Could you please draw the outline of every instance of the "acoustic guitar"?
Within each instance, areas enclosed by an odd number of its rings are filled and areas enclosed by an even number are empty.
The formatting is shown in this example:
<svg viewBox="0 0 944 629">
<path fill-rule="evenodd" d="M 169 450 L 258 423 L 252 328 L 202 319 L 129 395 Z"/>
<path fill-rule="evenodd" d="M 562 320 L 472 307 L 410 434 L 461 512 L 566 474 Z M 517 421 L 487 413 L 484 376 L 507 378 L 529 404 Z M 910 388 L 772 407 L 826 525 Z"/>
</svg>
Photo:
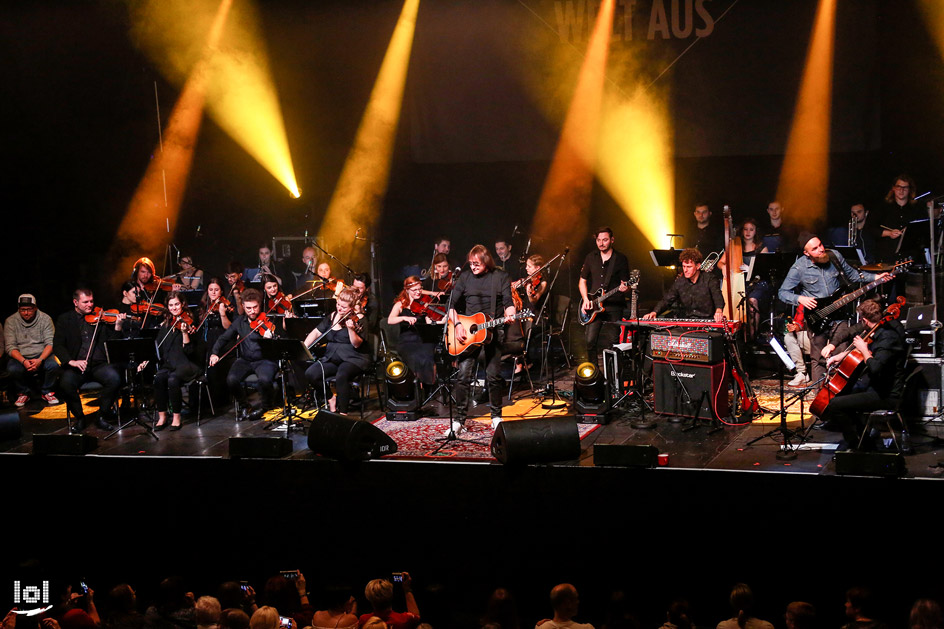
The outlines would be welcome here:
<svg viewBox="0 0 944 629">
<path fill-rule="evenodd" d="M 450 319 L 447 323 L 447 349 L 450 355 L 457 356 L 461 354 L 471 347 L 489 342 L 492 337 L 492 329 L 513 321 L 534 318 L 534 313 L 527 309 L 510 316 L 492 319 L 484 313 L 479 313 L 472 315 L 456 315 L 458 321 L 453 323 Z M 466 340 L 460 344 L 455 335 L 455 324 L 461 322 L 467 333 Z"/>
</svg>

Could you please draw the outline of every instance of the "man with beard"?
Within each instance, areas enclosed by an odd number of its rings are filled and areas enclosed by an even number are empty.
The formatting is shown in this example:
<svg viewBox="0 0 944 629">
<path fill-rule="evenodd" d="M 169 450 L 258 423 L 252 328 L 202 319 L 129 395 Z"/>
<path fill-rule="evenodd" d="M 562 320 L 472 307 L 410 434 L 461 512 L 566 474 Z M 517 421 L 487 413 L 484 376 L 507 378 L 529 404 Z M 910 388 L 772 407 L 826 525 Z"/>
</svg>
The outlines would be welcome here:
<svg viewBox="0 0 944 629">
<path fill-rule="evenodd" d="M 791 305 L 802 305 L 805 310 L 815 309 L 818 304 L 817 299 L 828 298 L 844 285 L 859 282 L 870 282 L 880 277 L 884 278 L 887 274 L 877 275 L 872 273 L 857 271 L 833 250 L 827 250 L 817 236 L 805 231 L 800 237 L 799 242 L 803 247 L 803 255 L 790 268 L 779 290 L 778 295 L 781 301 Z M 826 358 L 821 354 L 829 339 L 829 330 L 816 335 L 809 329 L 813 382 L 819 381 L 826 372 Z"/>
</svg>

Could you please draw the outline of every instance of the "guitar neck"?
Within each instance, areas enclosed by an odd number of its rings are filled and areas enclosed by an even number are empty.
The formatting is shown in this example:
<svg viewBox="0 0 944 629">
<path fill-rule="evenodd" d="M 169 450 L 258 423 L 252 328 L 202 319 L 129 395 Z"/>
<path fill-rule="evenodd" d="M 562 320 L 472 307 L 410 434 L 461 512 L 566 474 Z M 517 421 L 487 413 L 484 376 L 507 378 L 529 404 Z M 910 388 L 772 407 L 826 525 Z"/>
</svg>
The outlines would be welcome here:
<svg viewBox="0 0 944 629">
<path fill-rule="evenodd" d="M 842 297 L 823 309 L 823 314 L 834 312 L 860 297 L 878 286 L 888 281 L 895 276 L 892 274 L 887 277 L 882 279 L 877 279 L 866 285 Z"/>
</svg>

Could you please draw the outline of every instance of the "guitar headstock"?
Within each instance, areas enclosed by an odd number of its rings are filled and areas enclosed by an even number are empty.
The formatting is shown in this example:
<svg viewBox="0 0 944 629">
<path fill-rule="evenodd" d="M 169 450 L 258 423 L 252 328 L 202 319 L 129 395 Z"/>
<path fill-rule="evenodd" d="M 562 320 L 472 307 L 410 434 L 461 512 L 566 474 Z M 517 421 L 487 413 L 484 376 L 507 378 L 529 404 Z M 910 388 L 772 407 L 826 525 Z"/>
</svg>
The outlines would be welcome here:
<svg viewBox="0 0 944 629">
<path fill-rule="evenodd" d="M 517 319 L 533 319 L 535 315 L 530 309 L 524 309 L 516 314 L 515 317 Z"/>
<path fill-rule="evenodd" d="M 634 289 L 637 287 L 640 279 L 640 271 L 637 269 L 633 269 L 630 273 L 628 284 L 629 288 Z"/>
<path fill-rule="evenodd" d="M 907 258 L 907 259 L 897 262 L 893 267 L 891 271 L 892 274 L 896 274 L 900 272 L 906 271 L 913 262 L 913 258 Z"/>
</svg>

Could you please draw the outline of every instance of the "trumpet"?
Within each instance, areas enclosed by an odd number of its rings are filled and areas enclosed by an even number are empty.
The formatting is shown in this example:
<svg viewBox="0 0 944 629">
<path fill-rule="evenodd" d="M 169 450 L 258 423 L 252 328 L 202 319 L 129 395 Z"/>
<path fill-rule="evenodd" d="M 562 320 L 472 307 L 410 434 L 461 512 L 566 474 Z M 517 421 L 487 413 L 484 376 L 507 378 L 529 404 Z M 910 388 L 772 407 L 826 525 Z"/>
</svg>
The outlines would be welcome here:
<svg viewBox="0 0 944 629">
<path fill-rule="evenodd" d="M 849 222 L 848 226 L 847 235 L 847 246 L 851 247 L 855 246 L 858 236 L 859 231 L 857 224 L 857 219 L 854 217 L 852 217 Z"/>
<path fill-rule="evenodd" d="M 702 262 L 700 266 L 700 271 L 709 272 L 713 270 L 717 264 L 721 256 L 721 252 L 711 252 L 705 258 Z"/>
</svg>

